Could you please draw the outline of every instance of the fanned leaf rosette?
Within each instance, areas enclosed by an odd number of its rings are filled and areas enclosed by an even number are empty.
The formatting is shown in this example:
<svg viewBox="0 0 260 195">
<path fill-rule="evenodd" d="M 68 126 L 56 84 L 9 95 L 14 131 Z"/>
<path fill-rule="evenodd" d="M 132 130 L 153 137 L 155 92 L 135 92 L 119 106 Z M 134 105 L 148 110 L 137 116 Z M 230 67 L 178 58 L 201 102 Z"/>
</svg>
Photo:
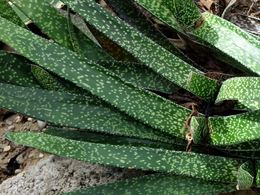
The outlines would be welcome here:
<svg viewBox="0 0 260 195">
<path fill-rule="evenodd" d="M 75 0 L 0 0 L 0 90 L 0 107 L 47 122 L 47 127 L 41 132 L 7 132 L 6 138 L 14 143 L 39 149 L 60 156 L 97 164 L 145 171 L 145 176 L 109 184 L 87 188 L 64 194 L 193 194 L 204 195 L 223 193 L 260 186 L 259 162 L 260 156 L 260 81 L 259 77 L 260 47 L 259 38 L 244 31 L 221 18 L 209 13 L 201 13 L 193 0 L 131 0 L 127 1 L 113 0 L 105 0 L 106 8 L 96 1 L 92 0 L 79 1 Z M 209 53 L 214 63 L 217 58 L 226 63 L 216 62 L 227 67 L 215 72 L 208 69 L 208 64 L 201 66 L 201 61 L 189 54 L 198 46 Z M 188 50 L 181 50 L 168 39 L 169 35 L 186 41 Z"/>
</svg>

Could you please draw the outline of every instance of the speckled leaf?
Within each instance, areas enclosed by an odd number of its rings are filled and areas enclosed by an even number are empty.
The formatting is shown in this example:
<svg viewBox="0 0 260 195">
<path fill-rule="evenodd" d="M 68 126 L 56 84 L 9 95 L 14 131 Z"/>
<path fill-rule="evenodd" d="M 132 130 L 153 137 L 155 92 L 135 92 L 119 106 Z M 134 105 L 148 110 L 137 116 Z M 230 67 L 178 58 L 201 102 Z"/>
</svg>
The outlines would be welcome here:
<svg viewBox="0 0 260 195">
<path fill-rule="evenodd" d="M 259 159 L 256 163 L 257 170 L 256 179 L 256 183 L 259 188 L 260 184 L 260 163 Z"/>
<path fill-rule="evenodd" d="M 14 10 L 11 7 L 6 0 L 0 0 L 0 16 L 5 18 L 13 22 L 14 23 L 23 27 L 25 27 L 23 23 L 20 19 L 16 14 Z"/>
<path fill-rule="evenodd" d="M 186 144 L 184 140 L 177 140 L 172 142 L 174 143 L 168 143 L 164 142 L 154 141 L 146 139 L 139 139 L 130 137 L 118 136 L 97 133 L 84 130 L 71 130 L 52 128 L 50 128 L 46 130 L 45 129 L 44 133 L 55 136 L 73 140 L 88 142 L 107 144 L 116 145 L 121 145 L 132 146 L 141 147 L 146 146 L 144 147 L 159 148 L 181 150 L 185 151 L 186 147 Z"/>
<path fill-rule="evenodd" d="M 59 13 L 55 8 L 50 5 L 50 0 L 12 0 L 13 3 L 34 22 L 40 29 L 56 42 L 84 56 L 94 60 L 103 59 L 103 60 L 110 59 L 108 55 L 100 48 L 94 43 L 78 29 L 74 26 L 70 20 L 70 18 L 66 18 Z"/>
<path fill-rule="evenodd" d="M 63 92 L 67 92 L 76 94 L 80 94 L 88 96 L 90 96 L 90 94 L 89 92 L 78 87 L 73 83 L 69 81 L 59 77 L 56 75 L 49 72 L 41 67 L 33 64 L 31 70 L 33 75 L 37 80 L 41 87 L 41 88 L 49 90 Z"/>
<path fill-rule="evenodd" d="M 193 0 L 184 0 L 186 1 L 180 0 L 170 0 L 167 7 L 170 10 L 176 19 L 178 23 L 184 30 L 188 30 L 194 28 L 195 28 L 196 24 L 201 18 L 202 16 L 199 10 L 195 4 Z"/>
<path fill-rule="evenodd" d="M 222 85 L 219 92 L 216 100 L 215 103 L 219 103 L 226 100 L 237 100 L 239 104 L 240 104 L 245 108 L 251 110 L 256 110 L 260 109 L 260 78 L 258 77 L 235 77 L 237 78 L 232 78 L 225 81 Z"/>
<path fill-rule="evenodd" d="M 195 63 L 186 56 L 176 47 L 168 41 L 166 37 L 159 31 L 158 31 L 152 23 L 152 22 L 147 19 L 143 12 L 139 9 L 137 7 L 134 2 L 134 0 L 127 1 L 117 0 L 106 0 L 107 3 L 120 18 L 125 21 L 145 35 L 150 38 L 157 43 L 180 58 L 188 63 L 192 64 Z"/>
<path fill-rule="evenodd" d="M 228 153 L 229 157 L 240 158 L 251 160 L 260 160 L 260 152 L 258 151 L 234 151 L 236 152 L 232 152 Z"/>
<path fill-rule="evenodd" d="M 156 91 L 160 91 L 160 92 L 172 94 L 178 87 L 172 83 L 168 80 L 158 74 L 148 67 L 145 66 L 141 64 L 136 63 L 112 61 L 99 61 L 98 63 L 102 66 L 106 68 L 118 76 L 124 81 L 132 84 L 138 87 L 141 87 L 145 89 L 148 89 Z"/>
<path fill-rule="evenodd" d="M 29 19 L 19 8 L 18 8 L 10 1 L 8 2 L 9 4 L 12 8 L 16 14 L 25 25 L 27 25 L 31 23 L 30 17 Z"/>
<path fill-rule="evenodd" d="M 181 87 L 184 88 L 198 96 L 206 100 L 209 100 L 213 98 L 217 90 L 218 86 L 217 82 L 204 76 L 200 71 L 188 64 L 165 49 L 123 21 L 112 15 L 97 4 L 90 0 L 85 1 L 63 0 L 63 2 L 68 4 L 72 9 L 80 14 L 85 20 L 112 40 L 130 53 L 142 63 L 152 68 L 156 72 L 162 75 L 169 80 Z M 200 86 L 195 88 L 191 83 L 195 80 L 194 78 L 201 80 Z"/>
<path fill-rule="evenodd" d="M 258 44 L 260 44 L 260 36 L 258 35 L 252 34 L 251 32 L 251 34 L 255 39 L 255 40 L 259 42 Z"/>
<path fill-rule="evenodd" d="M 231 23 L 217 16 L 207 12 L 203 14 L 203 20 L 200 20 L 198 9 L 195 5 L 193 1 L 189 0 L 185 1 L 179 0 L 165 1 L 167 0 L 135 0 L 141 5 L 157 17 L 174 29 L 180 33 L 183 33 L 186 29 L 188 34 L 196 37 L 198 42 L 199 41 L 207 47 L 211 47 L 212 50 L 219 59 L 228 63 L 234 67 L 255 75 L 260 75 L 260 43 L 250 34 Z M 196 28 L 190 28 L 193 23 L 196 23 Z M 174 8 L 183 7 L 176 11 Z M 182 30 L 178 24 L 178 21 L 181 25 L 182 24 Z M 188 14 L 179 14 L 179 12 L 186 13 Z M 198 21 L 194 21 L 197 17 Z"/>
<path fill-rule="evenodd" d="M 230 145 L 239 144 L 255 140 L 260 139 L 260 132 L 259 134 L 260 126 L 260 110 L 256 110 L 256 111 L 247 112 L 242 114 L 233 115 L 222 117 L 224 116 L 214 117 L 209 117 L 208 122 L 209 131 L 210 135 L 210 139 L 212 144 L 217 146 L 226 145 Z M 202 123 L 196 123 L 202 125 L 196 125 L 197 128 L 193 130 L 196 131 L 204 131 L 204 125 L 203 121 Z M 194 122 L 197 120 L 191 120 Z M 195 125 L 191 126 L 195 127 Z"/>
<path fill-rule="evenodd" d="M 217 16 L 208 13 L 203 14 L 204 21 L 200 27 L 196 29 L 191 32 L 197 39 L 208 46 L 212 48 L 216 55 L 219 59 L 228 63 L 236 68 L 246 72 L 253 75 L 260 75 L 260 43 L 256 41 L 254 37 L 249 34 L 233 24 Z"/>
<path fill-rule="evenodd" d="M 18 85 L 30 87 L 32 86 L 36 87 L 40 87 L 37 81 L 34 77 L 31 72 L 31 64 L 25 59 L 24 58 L 13 53 L 9 53 L 4 51 L 0 51 L 0 82 L 1 82 Z"/>
<path fill-rule="evenodd" d="M 232 184 L 215 183 L 197 179 L 195 180 L 192 178 L 186 177 L 167 174 L 150 174 L 145 176 L 137 178 L 130 179 L 109 184 L 101 185 L 87 188 L 72 192 L 64 193 L 64 195 L 113 195 L 117 194 L 124 195 L 148 195 L 161 194 L 165 195 L 169 194 L 174 195 L 214 195 L 218 194 L 222 192 L 228 192 L 235 191 L 234 185 Z"/>
<path fill-rule="evenodd" d="M 0 40 L 10 45 L 20 53 L 34 62 L 64 78 L 71 81 L 83 89 L 87 90 L 131 116 L 157 129 L 177 137 L 183 137 L 184 124 L 191 111 L 185 108 L 147 91 L 142 90 L 122 81 L 122 80 L 96 64 L 81 61 L 80 57 L 75 53 L 63 47 L 57 45 L 37 36 L 30 32 L 15 25 L 0 17 Z M 194 79 L 194 76 L 188 79 L 190 80 Z"/>
<path fill-rule="evenodd" d="M 204 179 L 210 181 L 217 181 L 236 184 L 237 180 L 237 172 L 239 168 L 243 163 L 243 161 L 235 159 L 194 153 L 152 148 L 144 147 L 125 146 L 93 143 L 84 142 L 66 139 L 41 133 L 32 133 L 30 132 L 16 133 L 11 132 L 6 135 L 6 138 L 16 143 L 32 147 L 61 156 L 88 162 L 127 168 L 135 168 L 145 170 L 151 170 L 163 172 L 170 172 L 175 174 Z"/>
<path fill-rule="evenodd" d="M 118 61 L 131 62 L 137 62 L 138 60 L 132 55 L 127 51 L 119 45 L 112 41 L 108 38 L 102 33 L 98 31 L 92 26 L 87 23 L 86 23 L 88 26 L 91 32 L 94 36 L 103 49 L 116 60 Z M 85 20 L 84 21 L 85 23 Z"/>
<path fill-rule="evenodd" d="M 246 156 L 245 153 L 255 154 L 254 157 L 260 156 L 260 144 L 259 140 L 253 140 L 249 142 L 245 142 L 238 144 L 223 146 L 216 146 L 216 148 L 217 148 L 224 151 L 231 153 L 236 153 L 238 157 L 240 153 L 241 154 L 245 156 Z"/>
<path fill-rule="evenodd" d="M 32 117 L 58 125 L 78 128 L 83 129 L 89 129 L 93 131 L 103 132 L 111 134 L 123 135 L 144 138 L 154 140 L 159 140 L 172 143 L 173 139 L 162 136 L 153 129 L 140 123 L 95 99 L 93 97 L 72 95 L 72 94 L 30 88 L 26 88 L 0 83 L 1 88 L 0 95 L 0 107 L 12 110 L 28 115 Z"/>
<path fill-rule="evenodd" d="M 80 95 L 62 92 L 53 91 L 40 89 L 40 88 L 29 87 L 25 87 L 13 85 L 2 83 L 0 83 L 1 87 L 1 89 L 0 94 L 8 96 L 16 97 L 22 99 L 28 99 L 28 101 L 36 102 L 40 103 L 45 101 L 50 102 L 60 102 L 70 104 L 80 104 L 87 105 L 89 104 L 94 105 L 98 105 L 103 103 L 98 99 L 93 96 L 89 95 Z M 14 91 L 17 93 L 12 93 L 12 91 Z M 45 97 L 43 98 L 38 98 L 40 97 Z"/>
<path fill-rule="evenodd" d="M 241 151 L 243 152 L 237 151 L 231 151 L 223 150 L 219 150 L 217 151 L 221 151 L 222 155 L 232 158 L 240 158 L 249 160 L 253 161 L 254 160 L 260 160 L 259 152 L 251 151 Z M 254 174 L 255 173 L 251 174 L 254 175 Z"/>
<path fill-rule="evenodd" d="M 238 170 L 237 175 L 238 187 L 240 190 L 245 189 L 250 189 L 248 188 L 252 187 L 254 181 L 254 177 L 250 174 L 248 170 L 252 169 L 248 163 L 245 163 L 241 165 Z"/>
<path fill-rule="evenodd" d="M 80 31 L 86 35 L 90 40 L 100 47 L 100 44 L 99 43 L 91 31 L 89 27 L 83 19 L 77 14 L 73 14 L 71 13 L 70 15 L 71 21 L 79 30 L 80 28 Z M 61 11 L 61 9 L 58 10 Z M 67 13 L 66 17 L 68 15 Z"/>
<path fill-rule="evenodd" d="M 67 88 L 60 82 L 47 71 L 40 67 L 35 65 L 33 65 L 31 69 L 32 69 L 32 73 L 37 80 L 41 86 L 43 88 L 48 90 L 61 91 L 67 91 Z"/>
<path fill-rule="evenodd" d="M 166 0 L 135 0 L 137 3 L 149 12 L 166 24 L 168 24 L 174 30 L 178 33 L 182 34 L 183 32 L 182 28 L 180 26 L 177 22 L 172 12 L 169 8 L 172 7 L 172 1 Z"/>
<path fill-rule="evenodd" d="M 41 28 L 53 39 L 58 43 L 75 51 L 79 53 L 84 53 L 84 56 L 88 58 L 88 60 L 112 60 L 114 59 L 92 41 L 84 36 L 84 34 L 79 32 L 73 25 L 69 20 L 71 18 L 66 19 L 61 16 L 57 11 L 48 4 L 49 0 L 40 1 L 24 0 L 12 0 L 18 6 Z M 132 65 L 125 65 L 117 66 L 114 64 L 112 65 L 107 67 L 107 68 L 111 67 L 114 72 L 121 78 L 127 82 L 133 83 L 140 87 L 168 93 L 172 93 L 173 91 L 174 85 L 148 68 L 144 66 L 141 67 Z M 42 77 L 40 73 L 40 75 L 35 75 L 43 71 L 38 70 L 34 72 L 35 76 L 38 78 Z M 46 80 L 52 81 L 55 83 L 51 74 Z M 138 72 L 139 74 L 132 78 L 133 73 L 134 74 Z M 79 46 L 74 45 L 80 40 Z M 79 51 L 74 47 L 77 47 L 83 51 Z M 146 78 L 150 78 L 149 82 L 146 82 L 149 80 Z M 81 47 L 82 44 L 85 47 Z M 37 67 L 33 69 L 38 69 Z M 47 74 L 44 75 L 47 77 Z"/>
</svg>

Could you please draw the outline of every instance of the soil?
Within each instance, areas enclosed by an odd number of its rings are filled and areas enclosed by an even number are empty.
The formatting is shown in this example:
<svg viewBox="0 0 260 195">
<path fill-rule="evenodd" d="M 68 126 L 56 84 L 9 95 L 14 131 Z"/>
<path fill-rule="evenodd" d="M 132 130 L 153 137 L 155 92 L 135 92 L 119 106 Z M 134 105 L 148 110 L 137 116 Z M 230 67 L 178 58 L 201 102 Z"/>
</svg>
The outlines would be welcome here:
<svg viewBox="0 0 260 195">
<path fill-rule="evenodd" d="M 0 112 L 0 184 L 8 178 L 18 174 L 19 173 L 35 164 L 41 159 L 48 156 L 48 154 L 42 152 L 35 149 L 30 148 L 22 146 L 18 146 L 4 138 L 5 133 L 9 131 L 36 131 L 40 130 L 37 121 L 30 118 L 24 117 L 18 114 L 11 113 L 5 110 L 1 109 Z"/>
</svg>

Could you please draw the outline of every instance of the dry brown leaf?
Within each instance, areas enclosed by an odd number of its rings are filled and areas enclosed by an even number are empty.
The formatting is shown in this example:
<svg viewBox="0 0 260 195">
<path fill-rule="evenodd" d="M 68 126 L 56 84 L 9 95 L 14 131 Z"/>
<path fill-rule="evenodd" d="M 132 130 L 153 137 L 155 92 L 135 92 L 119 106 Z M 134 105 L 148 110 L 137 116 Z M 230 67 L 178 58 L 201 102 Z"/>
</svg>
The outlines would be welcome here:
<svg viewBox="0 0 260 195">
<path fill-rule="evenodd" d="M 212 10 L 213 12 L 212 7 L 214 4 L 215 3 L 214 0 L 200 0 L 199 4 L 206 10 L 212 12 Z"/>
</svg>

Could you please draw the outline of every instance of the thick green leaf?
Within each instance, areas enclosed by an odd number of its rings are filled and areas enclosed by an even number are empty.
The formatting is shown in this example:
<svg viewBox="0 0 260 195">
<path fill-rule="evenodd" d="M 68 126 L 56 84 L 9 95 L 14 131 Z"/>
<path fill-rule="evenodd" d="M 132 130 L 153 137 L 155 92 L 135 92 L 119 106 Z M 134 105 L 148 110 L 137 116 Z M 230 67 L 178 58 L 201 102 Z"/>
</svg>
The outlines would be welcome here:
<svg viewBox="0 0 260 195">
<path fill-rule="evenodd" d="M 243 158 L 252 160 L 255 159 L 260 159 L 260 144 L 259 139 L 255 140 L 252 140 L 248 142 L 244 142 L 239 144 L 227 145 L 218 146 L 214 146 L 214 148 L 223 152 L 228 156 L 233 157 Z"/>
<path fill-rule="evenodd" d="M 24 58 L 20 56 L 13 53 L 9 53 L 4 51 L 0 51 L 0 82 L 12 84 L 29 87 L 39 87 L 39 85 L 37 81 L 31 72 L 31 64 Z"/>
<path fill-rule="evenodd" d="M 108 12 L 91 0 L 83 1 L 64 0 L 64 2 L 70 6 L 73 10 L 77 12 L 89 23 L 112 40 L 130 53 L 142 63 L 148 66 L 169 80 L 183 88 L 206 100 L 209 100 L 213 98 L 217 90 L 218 86 L 217 81 L 205 77 L 202 72 L 193 67 L 171 53 L 132 27 L 116 17 L 114 17 Z"/>
<path fill-rule="evenodd" d="M 91 31 L 89 27 L 85 22 L 79 15 L 75 14 L 70 13 L 72 14 L 70 14 L 71 21 L 79 30 L 80 28 L 80 31 L 86 35 L 90 40 L 100 47 L 101 47 L 100 44 L 95 37 Z M 66 11 L 69 12 L 71 11 L 69 10 Z M 66 16 L 68 17 L 68 13 L 67 14 Z M 63 12 L 60 10 L 59 10 L 59 11 Z"/>
<path fill-rule="evenodd" d="M 259 43 L 257 44 L 260 44 L 260 36 L 259 35 L 251 34 Z"/>
<path fill-rule="evenodd" d="M 88 91 L 84 90 L 83 89 L 78 87 L 73 83 L 57 76 L 57 75 L 51 73 L 44 69 L 39 66 L 33 65 L 32 68 L 32 73 L 39 83 L 43 89 L 51 90 L 52 91 L 67 92 L 75 94 L 81 94 L 85 96 L 91 96 L 91 95 Z"/>
<path fill-rule="evenodd" d="M 211 49 L 219 59 L 228 63 L 234 67 L 253 75 L 260 75 L 260 43 L 255 37 L 229 22 L 215 15 L 206 12 L 200 16 L 198 9 L 195 5 L 193 0 L 175 0 L 171 1 L 161 0 L 136 0 L 139 4 L 149 11 L 161 20 L 180 33 L 186 33 L 198 41 Z"/>
<path fill-rule="evenodd" d="M 33 65 L 32 68 L 32 73 L 37 80 L 40 84 L 42 88 L 49 90 L 60 91 L 67 91 L 67 88 L 53 76 L 47 71 L 42 68 L 38 66 Z"/>
<path fill-rule="evenodd" d="M 7 84 L 0 84 L 1 88 L 0 95 L 0 106 L 12 110 L 22 113 L 41 120 L 47 121 L 51 123 L 63 126 L 73 127 L 83 129 L 89 129 L 93 131 L 103 132 L 109 134 L 124 135 L 134 137 L 139 137 L 144 139 L 159 140 L 170 143 L 175 141 L 170 137 L 168 138 L 159 134 L 153 129 L 144 125 L 121 113 L 100 101 L 95 99 L 93 96 L 81 96 L 73 94 L 42 90 L 35 88 L 27 88 L 9 85 Z"/>
<path fill-rule="evenodd" d="M 237 100 L 239 104 L 243 106 L 245 108 L 251 110 L 259 110 L 260 108 L 260 78 L 258 77 L 238 77 L 230 79 L 229 79 L 224 82 L 221 87 L 219 92 L 215 103 L 219 103 L 224 101 L 227 100 Z"/>
<path fill-rule="evenodd" d="M 78 29 L 71 23 L 70 18 L 66 18 L 59 13 L 55 8 L 50 5 L 50 0 L 12 0 L 13 3 L 34 22 L 39 28 L 51 38 L 58 43 L 86 57 L 95 60 L 104 59 L 102 60 L 111 59 L 107 54 L 87 37 Z"/>
<path fill-rule="evenodd" d="M 216 183 L 185 177 L 167 174 L 155 174 L 151 175 L 147 175 L 142 177 L 116 182 L 111 184 L 101 185 L 93 187 L 87 188 L 72 192 L 64 193 L 64 195 L 113 195 L 117 194 L 124 195 L 146 195 L 161 194 L 168 195 L 166 194 L 177 195 L 214 195 L 218 194 L 222 192 L 228 192 L 236 190 L 232 184 Z"/>
<path fill-rule="evenodd" d="M 98 105 L 104 103 L 99 100 L 99 99 L 94 97 L 94 96 L 83 94 L 85 95 L 80 95 L 63 92 L 60 92 L 48 90 L 44 90 L 39 88 L 30 87 L 25 87 L 1 83 L 1 89 L 0 94 L 13 97 L 16 98 L 16 97 L 22 99 L 28 99 L 28 101 L 41 102 L 47 101 L 50 102 L 60 102 L 70 104 L 83 104 L 87 105 L 89 104 L 94 105 Z M 11 91 L 16 91 L 16 93 L 12 93 Z M 43 97 L 44 98 L 39 98 L 39 97 Z"/>
<path fill-rule="evenodd" d="M 29 132 L 17 133 L 11 132 L 6 135 L 6 138 L 16 143 L 44 150 L 44 151 L 56 154 L 62 156 L 88 162 L 127 168 L 135 168 L 145 170 L 150 170 L 175 173 L 175 174 L 204 179 L 210 181 L 217 181 L 236 184 L 239 167 L 243 164 L 243 161 L 235 159 L 187 152 L 183 152 L 170 150 L 141 147 L 125 146 L 93 143 L 84 142 L 66 139 L 41 133 L 35 133 Z"/>
<path fill-rule="evenodd" d="M 131 146 L 142 147 L 161 148 L 168 149 L 183 150 L 183 152 L 186 148 L 186 144 L 184 140 L 183 140 L 178 141 L 177 139 L 175 143 L 172 139 L 174 143 L 170 143 L 155 141 L 150 140 L 146 139 L 140 139 L 129 137 L 118 136 L 103 134 L 92 132 L 80 130 L 71 130 L 52 128 L 50 128 L 46 130 L 45 129 L 44 133 L 55 136 L 67 139 L 75 140 L 80 141 L 98 143 L 116 145 L 122 145 Z"/>
<path fill-rule="evenodd" d="M 256 177 L 256 183 L 259 188 L 260 184 L 260 161 L 258 161 L 260 160 L 256 161 L 257 172 Z"/>
<path fill-rule="evenodd" d="M 260 125 L 260 110 L 256 110 L 256 111 L 249 112 L 242 114 L 232 116 L 222 117 L 210 117 L 209 120 L 209 128 L 210 128 L 212 144 L 217 145 L 228 145 L 242 143 L 247 141 L 259 139 L 260 133 L 259 135 Z"/>
<path fill-rule="evenodd" d="M 245 163 L 239 167 L 237 175 L 238 187 L 240 189 L 250 189 L 248 188 L 252 187 L 254 181 L 254 177 L 247 171 L 250 169 L 252 169 L 248 163 Z"/>
<path fill-rule="evenodd" d="M 9 4 L 7 0 L 0 0 L 0 16 L 5 18 L 11 21 L 16 24 L 21 26 L 24 27 L 24 25 L 22 21 L 20 20 L 19 16 L 17 16 L 15 12 Z"/>
<path fill-rule="evenodd" d="M 141 64 L 124 62 L 112 61 L 99 61 L 97 63 L 117 75 L 124 81 L 132 84 L 138 87 L 142 87 L 142 88 L 171 94 L 179 88 L 168 80 L 158 74 L 148 67 L 145 66 Z"/>
<path fill-rule="evenodd" d="M 207 13 L 203 14 L 204 20 L 203 24 L 198 28 L 191 32 L 197 39 L 208 46 L 212 48 L 216 55 L 219 59 L 228 63 L 236 68 L 251 74 L 260 76 L 260 43 L 253 37 L 249 34 L 233 24 L 217 16 Z"/>
<path fill-rule="evenodd" d="M 148 20 L 143 12 L 139 9 L 137 7 L 133 0 L 128 1 L 116 0 L 106 0 L 106 1 L 110 7 L 112 7 L 113 11 L 123 20 L 124 20 L 132 26 L 151 39 L 177 56 L 188 63 L 193 64 L 192 60 L 191 60 L 186 56 L 176 47 L 168 41 L 166 37 L 159 31 L 154 26 L 151 21 L 148 21 Z"/>
<path fill-rule="evenodd" d="M 238 144 L 223 146 L 218 146 L 216 147 L 224 151 L 234 152 L 241 153 L 241 154 L 246 152 L 250 153 L 257 152 L 260 154 L 259 152 L 260 150 L 260 144 L 259 140 L 253 140 L 249 142 L 245 142 Z"/>
<path fill-rule="evenodd" d="M 18 6 L 25 13 L 47 34 L 54 40 L 58 43 L 83 55 L 89 60 L 99 61 L 100 60 L 113 60 L 113 58 L 109 55 L 91 40 L 89 39 L 82 33 L 70 22 L 70 18 L 65 18 L 58 13 L 54 8 L 49 5 L 49 0 L 40 1 L 30 0 L 13 0 L 16 6 Z M 112 71 L 125 81 L 132 83 L 138 86 L 166 93 L 172 93 L 174 88 L 175 88 L 173 84 L 164 78 L 156 74 L 155 72 L 144 66 L 140 66 L 137 64 L 131 64 L 127 65 L 120 63 L 110 63 L 112 64 L 105 67 Z M 42 75 L 43 71 L 36 67 L 34 69 L 34 74 L 38 79 L 41 82 L 39 79 L 43 79 Z M 42 81 L 45 82 L 45 80 L 52 81 L 53 84 L 59 81 L 55 81 L 53 77 L 45 72 L 44 76 L 46 79 Z M 132 77 L 135 73 L 137 76 Z"/>
<path fill-rule="evenodd" d="M 224 152 L 226 156 L 234 158 L 241 158 L 251 160 L 251 161 L 256 160 L 260 160 L 260 155 L 259 151 L 235 151 L 223 150 L 222 148 L 221 152 L 222 150 L 222 154 Z"/>
<path fill-rule="evenodd" d="M 8 2 L 9 4 L 12 8 L 16 14 L 20 19 L 23 23 L 23 24 L 27 25 L 31 23 L 31 20 L 18 8 L 10 1 Z"/>
<path fill-rule="evenodd" d="M 173 1 L 163 0 L 135 0 L 137 3 L 152 14 L 166 24 L 168 24 L 174 30 L 178 33 L 182 34 L 183 32 L 182 28 L 176 20 L 172 11 L 170 8 L 171 7 L 172 9 L 172 5 Z"/>
<path fill-rule="evenodd" d="M 260 110 L 253 111 L 240 114 L 228 116 L 208 117 L 208 130 L 211 144 L 218 146 L 234 145 L 255 140 L 259 140 L 260 138 L 259 129 L 260 131 Z M 206 119 L 193 117 L 191 126 L 194 127 L 193 131 L 197 134 L 202 131 L 203 132 L 205 131 L 205 127 Z M 200 143 L 197 140 L 196 143 Z"/>
<path fill-rule="evenodd" d="M 184 123 L 190 114 L 190 110 L 186 109 L 185 108 L 147 91 L 142 90 L 122 81 L 122 80 L 96 64 L 84 61 L 75 53 L 54 43 L 52 43 L 22 28 L 17 27 L 17 26 L 5 19 L 0 17 L 0 40 L 10 45 L 30 60 L 66 79 L 71 81 L 80 87 L 89 91 L 93 94 L 131 116 L 157 129 L 177 137 L 183 137 Z M 197 73 L 188 79 L 193 83 L 191 84 L 196 84 L 193 79 L 198 82 L 201 78 Z M 199 88 L 198 84 L 196 87 Z"/>
<path fill-rule="evenodd" d="M 195 4 L 193 0 L 184 0 L 186 1 L 180 0 L 173 0 L 167 3 L 167 4 L 165 3 L 168 8 L 172 13 L 176 19 L 178 23 L 185 31 L 196 27 L 196 23 L 202 18 L 202 16 L 199 10 Z M 168 3 L 168 7 L 167 5 Z"/>
<path fill-rule="evenodd" d="M 87 23 L 86 23 L 91 31 L 91 32 L 95 37 L 98 42 L 105 51 L 111 55 L 114 59 L 118 61 L 129 62 L 138 62 L 138 60 L 132 55 L 127 51 L 119 45 L 112 41 L 103 34 L 98 31 L 92 26 Z M 85 23 L 85 20 L 84 21 Z"/>
</svg>

